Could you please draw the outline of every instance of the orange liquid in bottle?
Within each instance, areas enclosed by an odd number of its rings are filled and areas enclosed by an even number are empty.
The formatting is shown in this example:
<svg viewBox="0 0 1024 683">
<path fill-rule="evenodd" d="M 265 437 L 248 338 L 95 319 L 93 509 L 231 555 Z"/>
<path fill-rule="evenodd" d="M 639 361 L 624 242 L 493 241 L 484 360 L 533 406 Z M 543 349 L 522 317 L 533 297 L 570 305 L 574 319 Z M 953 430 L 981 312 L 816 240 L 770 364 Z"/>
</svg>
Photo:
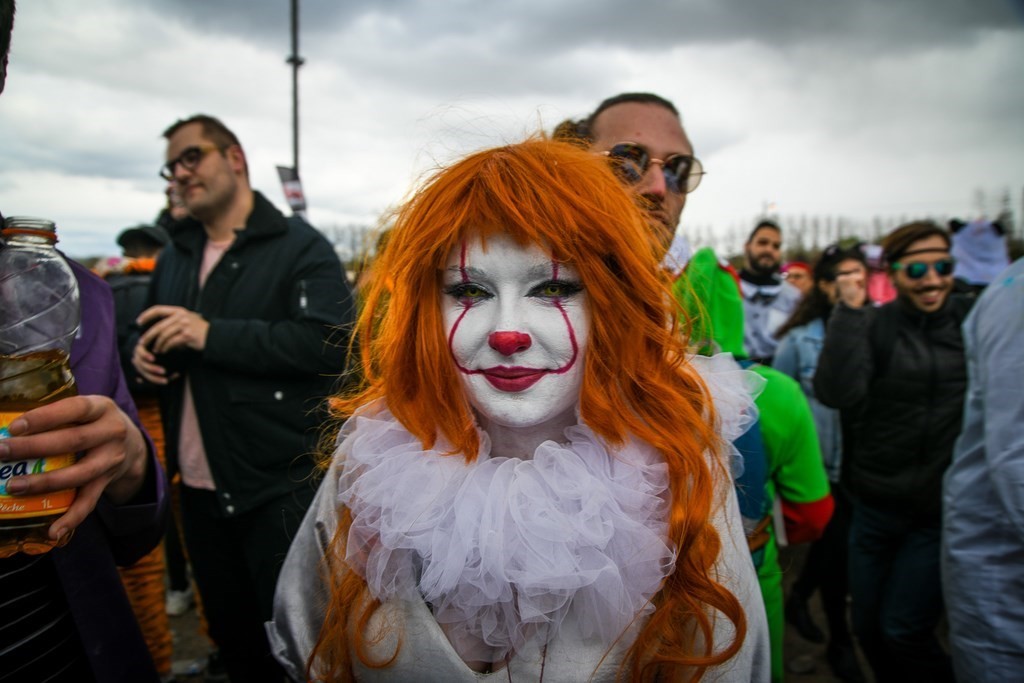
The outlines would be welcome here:
<svg viewBox="0 0 1024 683">
<path fill-rule="evenodd" d="M 11 477 L 44 472 L 68 466 L 75 462 L 75 455 L 70 453 L 58 456 L 34 459 L 0 461 L 0 557 L 6 557 L 18 552 L 37 554 L 46 553 L 58 544 L 48 537 L 49 526 L 65 512 L 75 498 L 73 489 L 38 495 L 20 496 L 8 495 L 6 487 Z M 10 423 L 27 410 L 78 394 L 65 352 L 58 351 L 41 351 L 18 356 L 0 356 L 0 439 L 8 437 L 7 429 Z M 66 543 L 71 534 L 65 534 L 60 543 Z"/>
</svg>

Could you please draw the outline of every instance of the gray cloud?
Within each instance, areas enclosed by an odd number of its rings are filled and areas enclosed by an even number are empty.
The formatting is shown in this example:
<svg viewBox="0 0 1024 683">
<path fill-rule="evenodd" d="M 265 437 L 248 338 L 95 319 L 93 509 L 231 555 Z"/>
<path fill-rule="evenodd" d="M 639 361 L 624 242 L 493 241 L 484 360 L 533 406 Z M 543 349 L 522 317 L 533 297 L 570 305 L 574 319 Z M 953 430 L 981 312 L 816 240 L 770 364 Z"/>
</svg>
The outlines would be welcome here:
<svg viewBox="0 0 1024 683">
<path fill-rule="evenodd" d="M 1005 0 L 980 0 L 973 2 L 958 0 L 859 0 L 855 2 L 822 3 L 805 0 L 785 0 L 767 3 L 753 3 L 746 0 L 717 0 L 713 2 L 678 3 L 671 0 L 658 0 L 645 6 L 645 11 L 637 12 L 634 6 L 609 0 L 599 0 L 582 20 L 589 34 L 636 47 L 645 45 L 660 46 L 683 43 L 753 42 L 781 48 L 809 44 L 871 48 L 880 51 L 891 51 L 926 45 L 958 44 L 973 39 L 973 33 L 980 29 L 1014 27 L 1020 31 L 1022 16 L 1016 12 L 1014 4 Z"/>
<path fill-rule="evenodd" d="M 349 74 L 372 74 L 373 83 L 348 82 L 350 90 L 390 85 L 434 100 L 478 92 L 553 95 L 602 93 L 615 74 L 592 68 L 601 54 L 630 51 L 652 61 L 665 60 L 665 49 L 711 47 L 731 44 L 762 46 L 780 54 L 809 79 L 827 67 L 834 73 L 889 57 L 945 49 L 968 49 L 994 31 L 1020 33 L 1024 28 L 1024 0 L 863 0 L 835 3 L 788 0 L 756 4 L 743 0 L 649 0 L 638 5 L 617 0 L 523 0 L 508 3 L 430 2 L 423 0 L 359 1 L 301 0 L 302 54 L 308 61 L 304 74 L 317 65 L 330 64 Z M 210 42 L 226 36 L 277 54 L 282 62 L 290 50 L 288 0 L 108 0 L 110 7 L 129 7 L 144 29 L 118 38 L 139 47 L 132 53 L 173 52 L 183 29 L 209 38 Z M 124 52 L 79 65 L 82 78 L 131 87 L 137 92 L 155 91 L 176 75 L 146 61 L 128 70 Z M 39 57 L 49 69 L 66 58 L 60 49 Z"/>
<path fill-rule="evenodd" d="M 972 184 L 1024 181 L 1024 130 L 1018 122 L 1024 103 L 1024 37 L 1018 0 L 863 0 L 841 3 L 729 0 L 560 0 L 511 0 L 505 3 L 412 0 L 372 1 L 302 0 L 303 173 L 315 223 L 366 221 L 401 198 L 421 171 L 471 149 L 516 139 L 568 116 L 584 116 L 602 97 L 626 90 L 652 90 L 675 100 L 710 175 L 687 206 L 688 221 L 720 224 L 757 211 L 768 198 L 786 207 L 890 207 L 913 198 L 917 206 L 963 206 Z M 0 107 L 0 203 L 7 209 L 48 211 L 54 196 L 61 199 L 58 218 L 82 231 L 80 239 L 114 244 L 105 228 L 148 219 L 163 197 L 156 171 L 164 147 L 159 132 L 176 117 L 203 110 L 223 117 L 245 142 L 258 186 L 282 204 L 272 165 L 290 160 L 290 73 L 283 61 L 289 50 L 288 0 L 95 0 L 89 4 L 28 0 L 21 4 L 10 81 Z"/>
<path fill-rule="evenodd" d="M 79 149 L 40 143 L 30 140 L 18 140 L 4 150 L 5 158 L 4 171 L 12 173 L 28 171 L 48 171 L 80 176 L 100 177 L 133 181 L 156 176 L 158 165 L 151 154 L 98 144 Z"/>
<path fill-rule="evenodd" d="M 840 42 L 886 50 L 970 41 L 977 30 L 992 29 L 1021 30 L 1024 8 L 1022 0 L 865 0 L 825 3 L 808 0 L 779 0 L 768 3 L 753 3 L 748 0 L 646 0 L 637 4 L 613 0 L 512 1 L 504 3 L 454 2 L 429 2 L 425 0 L 368 0 L 339 3 L 334 0 L 300 0 L 300 21 L 303 34 L 316 41 L 372 17 L 415 28 L 418 39 L 429 44 L 453 36 L 473 36 L 480 42 L 509 40 L 557 53 L 583 46 L 622 45 L 637 49 L 658 48 L 685 43 L 750 41 L 771 45 Z M 262 39 L 286 38 L 291 14 L 287 0 L 143 0 L 132 5 L 147 6 L 194 29 Z"/>
</svg>

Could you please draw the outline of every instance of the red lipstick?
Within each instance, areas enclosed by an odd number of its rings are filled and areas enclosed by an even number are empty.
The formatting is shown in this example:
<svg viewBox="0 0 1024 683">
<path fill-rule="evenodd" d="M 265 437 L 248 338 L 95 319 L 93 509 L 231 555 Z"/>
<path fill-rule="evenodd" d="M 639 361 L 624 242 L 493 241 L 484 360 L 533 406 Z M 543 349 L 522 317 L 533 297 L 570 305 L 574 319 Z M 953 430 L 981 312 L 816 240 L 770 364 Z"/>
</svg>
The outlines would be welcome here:
<svg viewBox="0 0 1024 683">
<path fill-rule="evenodd" d="M 497 366 L 480 371 L 490 384 L 500 391 L 515 393 L 524 391 L 541 379 L 549 371 L 532 368 Z"/>
</svg>

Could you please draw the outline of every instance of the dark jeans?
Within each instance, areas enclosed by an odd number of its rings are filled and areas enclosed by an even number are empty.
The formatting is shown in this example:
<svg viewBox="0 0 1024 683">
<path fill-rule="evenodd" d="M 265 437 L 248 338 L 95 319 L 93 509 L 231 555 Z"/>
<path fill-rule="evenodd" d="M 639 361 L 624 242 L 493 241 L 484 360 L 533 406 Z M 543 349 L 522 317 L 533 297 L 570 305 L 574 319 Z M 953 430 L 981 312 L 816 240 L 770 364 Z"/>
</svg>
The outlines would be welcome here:
<svg viewBox="0 0 1024 683">
<path fill-rule="evenodd" d="M 840 487 L 833 485 L 832 492 L 835 503 L 834 512 L 821 538 L 811 544 L 805 563 L 792 588 L 792 592 L 805 601 L 813 595 L 814 591 L 820 589 L 822 604 L 828 623 L 830 643 L 837 645 L 849 645 L 851 641 L 847 619 L 848 569 L 848 554 L 851 505 L 849 499 Z"/>
<path fill-rule="evenodd" d="M 943 611 L 940 571 L 940 526 L 921 523 L 908 515 L 877 509 L 855 499 L 850 530 L 849 571 L 853 629 L 879 683 L 890 681 L 953 681 L 951 662 L 934 633 Z"/>
<path fill-rule="evenodd" d="M 168 526 L 164 541 L 166 566 L 167 570 L 168 583 L 170 590 L 182 592 L 187 591 L 190 585 L 188 574 L 188 563 L 181 544 L 179 528 L 177 523 L 176 514 L 172 513 L 169 517 Z"/>
<path fill-rule="evenodd" d="M 286 676 L 271 654 L 263 623 L 271 619 L 273 599 L 277 578 L 291 541 L 314 494 L 312 487 L 303 487 L 291 494 L 271 501 L 243 514 L 228 518 L 221 516 L 215 493 L 182 486 L 182 526 L 195 581 L 200 594 L 211 637 L 218 647 L 229 678 L 235 683 L 281 683 Z"/>
</svg>

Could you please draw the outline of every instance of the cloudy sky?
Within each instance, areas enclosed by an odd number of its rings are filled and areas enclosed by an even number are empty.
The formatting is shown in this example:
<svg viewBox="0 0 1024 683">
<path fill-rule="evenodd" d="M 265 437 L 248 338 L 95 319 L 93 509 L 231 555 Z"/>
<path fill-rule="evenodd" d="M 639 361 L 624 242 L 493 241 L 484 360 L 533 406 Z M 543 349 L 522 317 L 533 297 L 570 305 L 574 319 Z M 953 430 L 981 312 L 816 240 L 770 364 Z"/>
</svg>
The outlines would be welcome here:
<svg viewBox="0 0 1024 683">
<path fill-rule="evenodd" d="M 504 0 L 301 0 L 301 170 L 312 222 L 321 227 L 368 224 L 404 198 L 425 173 L 469 151 L 520 139 L 569 117 L 583 117 L 604 97 L 624 91 L 654 91 L 674 101 L 709 175 L 687 203 L 683 228 L 698 236 L 746 231 L 765 208 L 794 223 L 801 216 L 842 216 L 857 222 L 875 217 L 964 216 L 998 210 L 997 199 L 1007 190 L 1019 216 L 1024 198 L 1024 0 L 855 0 L 825 3 L 808 0 Z M 0 100 L 0 206 L 5 214 L 39 215 L 57 219 L 65 251 L 76 256 L 114 254 L 116 233 L 128 225 L 152 220 L 162 204 L 163 129 L 177 118 L 200 112 L 218 115 L 240 136 L 248 155 L 254 185 L 282 208 L 285 204 L 275 168 L 292 160 L 289 0 L 19 0 L 7 88 Z"/>
</svg>

